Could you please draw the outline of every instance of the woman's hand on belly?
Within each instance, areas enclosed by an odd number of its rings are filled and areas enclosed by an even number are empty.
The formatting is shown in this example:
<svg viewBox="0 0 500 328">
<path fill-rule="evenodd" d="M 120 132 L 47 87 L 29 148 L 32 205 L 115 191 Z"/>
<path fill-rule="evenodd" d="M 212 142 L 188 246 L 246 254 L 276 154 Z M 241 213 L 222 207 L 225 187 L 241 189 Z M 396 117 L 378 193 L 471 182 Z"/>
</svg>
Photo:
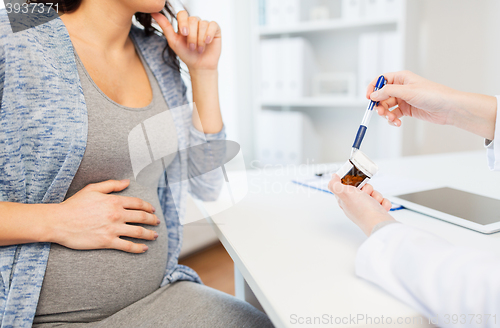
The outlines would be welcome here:
<svg viewBox="0 0 500 328">
<path fill-rule="evenodd" d="M 121 191 L 129 185 L 130 180 L 109 180 L 102 182 L 88 185 L 71 197 L 59 204 L 60 210 L 53 216 L 53 222 L 49 222 L 49 241 L 74 249 L 115 249 L 133 253 L 144 253 L 149 248 L 144 244 L 139 244 L 119 238 L 123 236 L 147 240 L 154 240 L 158 237 L 157 233 L 139 226 L 131 225 L 126 223 L 136 223 L 157 226 L 161 221 L 153 214 L 155 210 L 152 205 L 138 198 L 114 195 L 108 193 Z"/>
</svg>

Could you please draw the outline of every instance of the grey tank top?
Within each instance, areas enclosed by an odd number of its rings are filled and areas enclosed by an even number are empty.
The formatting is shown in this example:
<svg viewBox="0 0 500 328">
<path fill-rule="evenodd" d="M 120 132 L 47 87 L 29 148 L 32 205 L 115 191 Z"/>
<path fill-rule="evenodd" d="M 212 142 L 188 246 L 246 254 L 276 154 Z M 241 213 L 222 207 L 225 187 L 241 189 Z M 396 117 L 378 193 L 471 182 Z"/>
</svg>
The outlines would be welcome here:
<svg viewBox="0 0 500 328">
<path fill-rule="evenodd" d="M 159 288 L 165 274 L 168 257 L 168 240 L 166 223 L 163 217 L 157 194 L 157 186 L 165 167 L 170 163 L 173 156 L 160 162 L 155 162 L 142 170 L 137 176 L 147 176 L 142 182 L 134 178 L 133 161 L 143 162 L 150 160 L 151 144 L 155 140 L 148 140 L 148 135 L 160 136 L 163 153 L 175 154 L 178 148 L 178 142 L 174 123 L 158 84 L 150 69 L 138 51 L 146 71 L 154 94 L 152 101 L 148 106 L 141 108 L 131 108 L 119 105 L 106 96 L 93 81 L 76 53 L 77 66 L 88 110 L 88 135 L 87 146 L 79 168 L 70 186 L 65 199 L 70 197 L 87 185 L 111 179 L 130 179 L 130 186 L 116 195 L 138 197 L 151 203 L 156 209 L 156 214 L 161 222 L 158 226 L 143 226 L 158 232 L 159 236 L 155 242 L 124 237 L 120 238 L 148 245 L 149 250 L 141 254 L 133 254 L 115 250 L 73 250 L 57 244 L 52 244 L 34 322 L 35 326 L 48 327 L 62 323 L 90 322 L 104 319 L 155 291 Z M 145 127 L 148 121 L 161 122 L 161 131 L 148 131 Z M 141 132 L 145 143 L 138 142 L 131 140 L 132 130 Z M 136 157 L 140 154 L 145 158 L 131 158 L 130 153 Z"/>
</svg>

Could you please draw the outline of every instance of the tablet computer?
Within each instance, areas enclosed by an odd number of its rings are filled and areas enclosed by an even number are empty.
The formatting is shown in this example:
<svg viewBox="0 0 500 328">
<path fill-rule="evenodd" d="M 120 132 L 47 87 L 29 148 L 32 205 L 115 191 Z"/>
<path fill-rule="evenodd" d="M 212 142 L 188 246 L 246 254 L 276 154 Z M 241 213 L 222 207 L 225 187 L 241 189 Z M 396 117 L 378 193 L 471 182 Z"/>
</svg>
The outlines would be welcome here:
<svg viewBox="0 0 500 328">
<path fill-rule="evenodd" d="M 492 233 L 500 231 L 500 200 L 447 187 L 440 188 L 399 195 L 391 198 L 395 202 L 403 206 L 408 209 L 424 214 L 458 225 L 486 234 Z"/>
</svg>

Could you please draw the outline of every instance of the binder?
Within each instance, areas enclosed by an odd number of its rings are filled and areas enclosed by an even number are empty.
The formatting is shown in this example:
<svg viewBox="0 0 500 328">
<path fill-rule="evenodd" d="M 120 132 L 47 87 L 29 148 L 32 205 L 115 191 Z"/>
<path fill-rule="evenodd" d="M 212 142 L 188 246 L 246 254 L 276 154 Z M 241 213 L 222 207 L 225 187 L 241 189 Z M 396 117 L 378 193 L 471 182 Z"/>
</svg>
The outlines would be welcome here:
<svg viewBox="0 0 500 328">
<path fill-rule="evenodd" d="M 292 38 L 281 39 L 282 44 L 279 55 L 282 56 L 282 60 L 278 60 L 282 66 L 281 75 L 283 79 L 284 88 L 281 94 L 284 99 L 293 99 L 310 96 L 311 94 L 311 89 L 312 77 L 316 69 L 311 47 L 306 39 L 299 37 Z"/>
<path fill-rule="evenodd" d="M 260 26 L 262 26 L 266 25 L 266 0 L 258 0 L 258 22 Z"/>
<path fill-rule="evenodd" d="M 382 73 L 380 70 L 381 68 L 379 64 L 379 47 L 380 33 L 365 33 L 360 35 L 359 40 L 359 46 L 358 51 L 359 55 L 358 60 L 358 77 L 359 75 L 358 93 L 359 97 L 364 99 L 366 94 L 367 87 L 372 80 Z"/>
<path fill-rule="evenodd" d="M 386 5 L 386 0 L 364 0 L 364 6 L 363 10 L 365 14 L 365 18 L 385 18 L 386 16 L 386 11 L 385 13 Z"/>
<path fill-rule="evenodd" d="M 369 83 L 379 75 L 384 73 L 398 71 L 403 69 L 401 39 L 396 32 L 381 32 L 379 33 L 369 33 L 361 34 L 359 38 L 359 43 L 358 72 L 359 80 L 358 91 L 359 97 L 364 98 Z"/>
<path fill-rule="evenodd" d="M 266 0 L 266 5 L 265 10 L 266 16 L 266 25 L 269 26 L 274 27 L 282 25 L 282 21 L 281 21 L 284 14 L 283 11 L 283 4 L 281 0 Z"/>
<path fill-rule="evenodd" d="M 362 13 L 362 0 L 342 0 L 341 7 L 341 15 L 342 19 L 349 20 L 357 20 L 361 17 Z"/>
<path fill-rule="evenodd" d="M 403 69 L 403 65 L 402 60 L 403 56 L 402 52 L 401 41 L 398 33 L 394 32 L 385 32 L 380 34 L 380 42 L 379 46 L 381 73 L 398 71 Z"/>
<path fill-rule="evenodd" d="M 312 49 L 310 45 L 306 39 L 299 37 L 294 38 L 274 39 L 261 40 L 261 93 L 262 99 L 280 100 L 287 99 L 294 99 L 311 95 L 311 89 L 312 77 L 316 71 L 316 67 Z"/>
<path fill-rule="evenodd" d="M 404 13 L 402 13 L 403 5 L 402 0 L 382 0 L 383 2 L 384 12 L 384 16 L 387 18 L 398 18 L 398 17 Z"/>
<path fill-rule="evenodd" d="M 260 71 L 261 79 L 261 97 L 265 99 L 270 99 L 275 97 L 277 88 L 276 89 L 277 81 L 277 66 L 279 65 L 276 54 L 277 54 L 279 45 L 276 39 L 270 39 L 268 40 L 262 40 L 260 49 L 261 53 L 260 60 L 261 73 Z"/>
<path fill-rule="evenodd" d="M 284 1 L 280 1 L 281 6 L 282 6 L 280 14 L 281 14 L 281 24 L 284 25 L 293 25 L 299 22 L 300 22 L 301 11 L 300 4 L 300 0 L 288 0 Z"/>
<path fill-rule="evenodd" d="M 303 113 L 299 112 L 288 112 L 264 110 L 260 112 L 258 118 L 257 148 L 257 158 L 261 166 L 270 165 L 297 165 L 313 161 L 318 162 L 320 153 L 321 140 L 315 131 L 309 117 Z"/>
</svg>

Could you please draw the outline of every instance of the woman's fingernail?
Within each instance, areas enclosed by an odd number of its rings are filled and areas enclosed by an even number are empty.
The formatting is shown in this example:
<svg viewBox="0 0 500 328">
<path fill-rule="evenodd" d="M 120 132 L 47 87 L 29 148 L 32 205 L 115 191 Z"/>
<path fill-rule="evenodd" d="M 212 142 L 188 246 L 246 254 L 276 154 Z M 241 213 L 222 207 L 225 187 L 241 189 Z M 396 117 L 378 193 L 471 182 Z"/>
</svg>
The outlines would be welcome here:
<svg viewBox="0 0 500 328">
<path fill-rule="evenodd" d="M 157 239 L 158 238 L 158 234 L 156 231 L 154 234 L 154 238 Z"/>
<path fill-rule="evenodd" d="M 181 33 L 185 36 L 187 36 L 189 33 L 189 31 L 187 27 L 183 27 L 181 30 Z"/>
<path fill-rule="evenodd" d="M 154 206 L 152 206 L 152 209 L 153 213 L 157 211 L 156 210 Z"/>
<path fill-rule="evenodd" d="M 148 250 L 148 246 L 144 245 L 143 246 L 143 252 L 147 251 Z"/>
<path fill-rule="evenodd" d="M 191 51 L 193 51 L 197 48 L 196 47 L 194 43 L 190 43 L 192 44 L 189 44 L 189 47 Z"/>
<path fill-rule="evenodd" d="M 202 54 L 204 50 L 204 47 L 199 47 L 198 50 L 199 53 Z"/>
<path fill-rule="evenodd" d="M 211 38 L 212 37 L 208 36 L 207 35 L 205 43 L 208 44 L 211 42 Z"/>
<path fill-rule="evenodd" d="M 388 115 L 387 114 L 385 117 L 388 121 L 389 119 Z"/>
<path fill-rule="evenodd" d="M 161 222 L 158 218 L 157 220 L 157 224 L 160 224 Z"/>
<path fill-rule="evenodd" d="M 395 126 L 397 126 L 399 125 L 395 122 L 393 122 L 391 123 Z"/>
</svg>

